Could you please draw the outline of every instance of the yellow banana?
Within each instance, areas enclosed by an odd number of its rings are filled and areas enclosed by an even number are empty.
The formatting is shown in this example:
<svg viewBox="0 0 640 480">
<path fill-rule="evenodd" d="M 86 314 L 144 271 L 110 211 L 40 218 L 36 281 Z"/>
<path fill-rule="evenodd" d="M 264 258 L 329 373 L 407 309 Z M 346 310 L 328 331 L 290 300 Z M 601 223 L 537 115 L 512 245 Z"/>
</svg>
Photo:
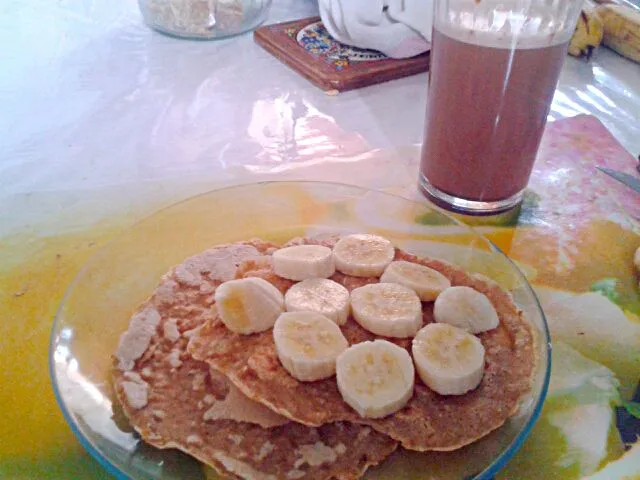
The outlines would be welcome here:
<svg viewBox="0 0 640 480">
<path fill-rule="evenodd" d="M 640 11 L 628 6 L 616 4 L 605 4 L 597 7 L 597 11 L 601 18 L 604 24 L 604 39 L 603 43 L 620 54 L 636 62 L 640 63 Z"/>
<path fill-rule="evenodd" d="M 589 59 L 595 50 L 600 44 L 603 38 L 603 23 L 597 11 L 590 4 L 586 3 L 581 12 L 577 25 L 569 45 L 568 53 L 577 57 L 583 56 Z"/>
</svg>

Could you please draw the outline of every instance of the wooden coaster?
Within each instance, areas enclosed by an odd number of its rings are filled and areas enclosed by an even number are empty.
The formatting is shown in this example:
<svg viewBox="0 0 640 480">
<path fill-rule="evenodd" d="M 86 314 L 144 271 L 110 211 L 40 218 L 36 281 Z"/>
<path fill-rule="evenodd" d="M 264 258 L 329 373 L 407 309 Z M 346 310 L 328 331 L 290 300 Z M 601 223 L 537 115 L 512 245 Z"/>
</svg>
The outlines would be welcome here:
<svg viewBox="0 0 640 480">
<path fill-rule="evenodd" d="M 344 91 L 363 87 L 427 71 L 429 64 L 429 52 L 407 59 L 390 59 L 378 51 L 366 50 L 341 44 L 331 37 L 318 17 L 312 17 L 300 20 L 264 26 L 254 31 L 254 40 L 276 58 L 325 91 Z"/>
</svg>

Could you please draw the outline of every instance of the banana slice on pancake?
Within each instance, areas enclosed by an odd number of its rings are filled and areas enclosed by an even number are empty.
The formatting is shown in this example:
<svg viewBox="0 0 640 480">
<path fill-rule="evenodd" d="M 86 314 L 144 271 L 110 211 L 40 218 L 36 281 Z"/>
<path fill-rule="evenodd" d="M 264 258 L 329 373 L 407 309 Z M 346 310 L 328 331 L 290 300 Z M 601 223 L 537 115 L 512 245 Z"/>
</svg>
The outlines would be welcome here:
<svg viewBox="0 0 640 480">
<path fill-rule="evenodd" d="M 419 298 L 413 290 L 399 284 L 391 283 L 379 283 L 366 285 L 355 289 L 351 293 L 351 305 L 354 318 L 362 327 L 377 335 L 396 338 L 404 338 L 411 337 L 422 327 L 422 306 Z"/>
<path fill-rule="evenodd" d="M 331 320 L 316 312 L 288 312 L 280 315 L 275 324 L 273 332 L 273 336 L 277 354 L 284 368 L 295 378 L 301 381 L 314 381 L 329 377 L 335 374 L 337 356 L 348 348 L 348 342 L 337 325 Z"/>
<path fill-rule="evenodd" d="M 262 332 L 272 327 L 278 317 L 284 310 L 284 296 L 275 286 L 263 279 L 250 277 L 242 279 L 226 281 L 215 290 L 215 304 L 219 317 L 228 329 L 236 333 L 247 334 Z"/>
<path fill-rule="evenodd" d="M 472 288 L 464 286 L 456 286 L 445 289 L 437 298 L 434 305 L 434 317 L 437 322 L 449 324 L 463 329 L 474 334 L 480 333 L 497 327 L 499 323 L 499 318 L 495 308 L 489 299 L 483 294 Z"/>
<path fill-rule="evenodd" d="M 300 281 L 312 278 L 327 278 L 331 276 L 335 273 L 334 261 L 331 248 L 319 245 L 295 245 L 297 246 L 286 247 L 275 251 L 272 256 L 272 261 L 274 270 L 277 275 L 284 278 L 295 281 Z"/>
<path fill-rule="evenodd" d="M 348 290 L 343 286 L 331 280 L 327 279 L 314 278 L 303 281 L 292 286 L 285 294 L 285 307 L 288 312 L 301 311 L 315 311 L 327 317 L 339 325 L 344 325 L 348 317 L 350 308 L 350 295 Z"/>
<path fill-rule="evenodd" d="M 415 291 L 422 301 L 434 301 L 442 291 L 451 286 L 449 279 L 437 271 L 428 267 L 419 264 L 401 260 L 402 261 L 394 261 L 389 264 L 380 278 L 381 282 L 401 284 Z"/>
<path fill-rule="evenodd" d="M 432 323 L 422 328 L 414 338 L 412 344 L 412 354 L 419 376 L 424 383 L 433 390 L 442 395 L 460 395 L 476 388 L 483 377 L 485 350 L 479 339 L 466 331 L 448 324 Z"/>
<path fill-rule="evenodd" d="M 395 249 L 392 243 L 388 240 L 379 236 L 368 234 L 353 234 L 341 238 L 335 245 L 333 249 L 333 256 L 335 264 L 337 270 L 345 274 L 358 277 L 365 277 L 380 276 L 395 256 Z"/>
<path fill-rule="evenodd" d="M 410 356 L 406 350 L 386 340 L 365 341 L 347 348 L 338 358 L 336 367 L 338 388 L 345 402 L 353 408 L 362 418 L 381 418 L 394 412 L 404 407 L 413 394 L 415 370 Z"/>
</svg>

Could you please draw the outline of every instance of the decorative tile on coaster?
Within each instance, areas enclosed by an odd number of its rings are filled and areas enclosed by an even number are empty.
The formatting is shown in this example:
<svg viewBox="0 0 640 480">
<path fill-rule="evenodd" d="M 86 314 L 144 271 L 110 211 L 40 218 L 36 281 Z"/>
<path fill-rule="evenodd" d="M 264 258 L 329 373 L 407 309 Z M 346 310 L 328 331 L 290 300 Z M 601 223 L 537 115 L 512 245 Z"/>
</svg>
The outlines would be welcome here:
<svg viewBox="0 0 640 480">
<path fill-rule="evenodd" d="M 429 52 L 407 59 L 392 59 L 379 52 L 345 45 L 332 38 L 318 17 L 313 17 L 300 20 L 264 26 L 254 32 L 255 41 L 279 60 L 322 89 L 328 92 L 351 90 L 427 71 L 429 64 Z"/>
</svg>

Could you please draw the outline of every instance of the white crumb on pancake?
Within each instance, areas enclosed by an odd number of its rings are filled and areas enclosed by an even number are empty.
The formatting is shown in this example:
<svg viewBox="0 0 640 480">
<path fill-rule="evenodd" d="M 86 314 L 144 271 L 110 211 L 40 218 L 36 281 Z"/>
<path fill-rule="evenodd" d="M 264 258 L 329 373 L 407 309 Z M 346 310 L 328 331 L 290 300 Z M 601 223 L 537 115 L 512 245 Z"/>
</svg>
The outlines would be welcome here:
<svg viewBox="0 0 640 480">
<path fill-rule="evenodd" d="M 255 469 L 250 465 L 228 456 L 224 453 L 219 451 L 213 451 L 213 457 L 223 465 L 226 470 L 243 478 L 255 480 L 277 480 L 277 477 L 273 475 L 263 473 Z"/>
<path fill-rule="evenodd" d="M 146 382 L 141 383 L 130 381 L 123 381 L 122 385 L 127 403 L 134 409 L 140 409 L 146 406 L 148 402 L 148 386 Z"/>
<path fill-rule="evenodd" d="M 169 364 L 172 368 L 178 368 L 182 365 L 182 361 L 180 359 L 180 351 L 176 349 L 172 350 L 167 358 L 167 360 Z"/>
<path fill-rule="evenodd" d="M 123 371 L 132 370 L 136 360 L 142 356 L 147 349 L 160 321 L 161 317 L 155 308 L 149 307 L 135 315 L 131 320 L 129 328 L 121 337 L 115 356 L 118 361 L 118 368 Z"/>
<path fill-rule="evenodd" d="M 188 330 L 184 331 L 182 334 L 183 337 L 188 339 L 192 337 L 197 334 L 201 327 L 202 326 L 198 326 L 198 327 Z"/>
<path fill-rule="evenodd" d="M 274 449 L 274 445 L 271 442 L 267 441 L 262 445 L 258 454 L 255 458 L 257 459 L 255 460 L 262 460 L 267 457 L 270 453 L 272 453 Z"/>
<path fill-rule="evenodd" d="M 198 445 L 202 444 L 203 443 L 202 439 L 199 435 L 193 434 L 192 435 L 188 435 L 186 439 L 187 444 Z"/>
<path fill-rule="evenodd" d="M 170 305 L 175 303 L 176 299 L 175 294 L 178 284 L 174 280 L 170 279 L 163 278 L 162 282 L 155 292 L 155 298 L 156 302 L 160 305 Z"/>
<path fill-rule="evenodd" d="M 296 469 L 305 464 L 307 464 L 312 467 L 316 467 L 328 463 L 332 463 L 336 461 L 338 455 L 334 449 L 334 448 L 328 446 L 321 442 L 316 442 L 315 444 L 301 445 L 295 452 L 298 458 L 294 465 Z"/>
<path fill-rule="evenodd" d="M 124 373 L 124 377 L 129 380 L 139 383 L 143 383 L 143 379 L 142 379 L 141 375 L 136 372 L 130 371 L 128 371 Z"/>
<path fill-rule="evenodd" d="M 193 378 L 192 383 L 192 390 L 195 391 L 199 391 L 203 389 L 204 387 L 206 377 L 205 373 L 201 372 L 196 374 Z"/>
<path fill-rule="evenodd" d="M 251 423 L 259 425 L 264 428 L 270 428 L 283 425 L 289 422 L 288 419 L 274 412 L 262 404 L 251 400 L 243 394 L 233 385 L 229 383 L 229 388 L 228 393 L 223 400 L 214 400 L 211 407 L 204 413 L 203 418 L 206 421 L 225 420 L 232 420 Z M 226 377 L 214 371 L 210 371 L 212 378 L 218 376 L 226 381 Z"/>
<path fill-rule="evenodd" d="M 177 319 L 171 318 L 165 322 L 163 326 L 163 331 L 165 338 L 172 342 L 176 342 L 181 336 L 177 325 Z"/>
<path fill-rule="evenodd" d="M 287 479 L 290 479 L 295 480 L 303 477 L 307 474 L 306 473 L 305 471 L 296 469 L 291 469 L 286 475 Z"/>
<path fill-rule="evenodd" d="M 180 283 L 193 287 L 201 287 L 209 280 L 227 281 L 234 278 L 236 269 L 237 263 L 242 260 L 261 256 L 260 252 L 254 247 L 249 245 L 236 245 L 234 249 L 216 249 L 207 251 L 199 255 L 194 256 L 186 260 L 175 269 L 175 276 Z M 206 287 L 202 292 L 207 292 Z"/>
</svg>

